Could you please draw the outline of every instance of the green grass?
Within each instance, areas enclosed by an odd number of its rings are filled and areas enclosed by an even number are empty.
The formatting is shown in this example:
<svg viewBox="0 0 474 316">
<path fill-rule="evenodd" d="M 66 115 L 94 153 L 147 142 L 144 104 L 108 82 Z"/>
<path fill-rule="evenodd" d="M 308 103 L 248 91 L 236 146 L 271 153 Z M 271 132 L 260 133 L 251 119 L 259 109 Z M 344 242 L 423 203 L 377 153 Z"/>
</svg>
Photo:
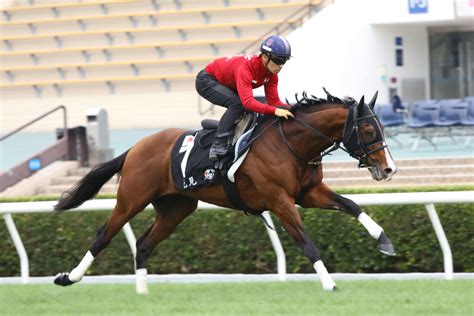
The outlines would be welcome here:
<svg viewBox="0 0 474 316">
<path fill-rule="evenodd" d="M 62 288 L 52 285 L 0 285 L 0 315 L 184 315 L 337 315 L 474 315 L 474 280 L 422 280 L 418 281 L 338 281 L 339 291 L 324 292 L 318 282 L 228 283 L 206 284 L 149 284 L 150 295 L 137 295 L 133 284 L 97 285 L 78 284 L 67 288 Z"/>
</svg>

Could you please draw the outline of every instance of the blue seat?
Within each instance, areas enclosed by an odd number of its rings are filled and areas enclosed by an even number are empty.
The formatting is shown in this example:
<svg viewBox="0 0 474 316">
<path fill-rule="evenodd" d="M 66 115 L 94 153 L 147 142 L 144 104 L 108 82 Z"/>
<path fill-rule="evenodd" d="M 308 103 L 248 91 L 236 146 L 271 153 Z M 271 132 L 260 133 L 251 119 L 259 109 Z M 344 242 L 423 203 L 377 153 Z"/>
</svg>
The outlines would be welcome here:
<svg viewBox="0 0 474 316">
<path fill-rule="evenodd" d="M 473 126 L 474 126 L 474 97 L 467 97 L 463 100 L 468 103 L 468 107 L 467 111 L 466 116 L 462 118 L 461 123 L 462 125 Z"/>
<path fill-rule="evenodd" d="M 407 126 L 412 128 L 416 128 L 429 127 L 436 126 L 436 123 L 439 119 L 439 106 L 436 100 L 429 100 L 425 101 L 417 101 L 412 104 L 408 107 L 408 115 Z"/>
<path fill-rule="evenodd" d="M 465 101 L 458 99 L 443 99 L 438 102 L 440 110 L 438 119 L 436 122 L 436 126 L 449 126 L 462 125 L 462 120 L 467 117 L 469 103 Z"/>
<path fill-rule="evenodd" d="M 405 124 L 405 121 L 403 113 L 395 112 L 394 113 L 393 109 L 391 105 L 379 105 L 379 104 L 375 106 L 375 113 L 384 127 L 399 126 Z"/>
</svg>

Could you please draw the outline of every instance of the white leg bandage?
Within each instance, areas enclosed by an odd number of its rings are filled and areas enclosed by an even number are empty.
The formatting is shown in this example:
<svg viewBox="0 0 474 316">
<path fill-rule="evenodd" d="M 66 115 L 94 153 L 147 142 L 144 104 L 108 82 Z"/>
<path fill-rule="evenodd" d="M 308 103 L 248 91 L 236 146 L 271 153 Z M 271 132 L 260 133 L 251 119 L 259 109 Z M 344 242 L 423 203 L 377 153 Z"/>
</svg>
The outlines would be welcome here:
<svg viewBox="0 0 474 316">
<path fill-rule="evenodd" d="M 321 260 L 316 261 L 313 266 L 319 276 L 324 290 L 331 291 L 336 287 L 336 285 L 334 281 L 333 281 L 326 268 Z"/>
<path fill-rule="evenodd" d="M 147 275 L 147 269 L 145 268 L 140 269 L 136 270 L 136 290 L 137 294 L 148 294 Z"/>
<path fill-rule="evenodd" d="M 378 240 L 380 236 L 383 231 L 383 229 L 364 212 L 363 212 L 359 215 L 358 219 L 361 224 L 366 228 L 369 233 L 374 239 Z"/>
<path fill-rule="evenodd" d="M 92 255 L 90 251 L 88 251 L 81 261 L 78 266 L 71 271 L 69 275 L 69 279 L 74 282 L 76 282 L 80 281 L 94 260 L 94 256 Z"/>
</svg>

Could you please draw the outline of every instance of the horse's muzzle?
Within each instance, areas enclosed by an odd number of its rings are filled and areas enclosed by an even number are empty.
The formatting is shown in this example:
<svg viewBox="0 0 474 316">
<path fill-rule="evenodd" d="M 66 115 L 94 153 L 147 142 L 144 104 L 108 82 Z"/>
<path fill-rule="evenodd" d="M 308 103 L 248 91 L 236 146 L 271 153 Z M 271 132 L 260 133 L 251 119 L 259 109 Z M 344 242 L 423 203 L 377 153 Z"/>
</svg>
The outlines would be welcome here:
<svg viewBox="0 0 474 316">
<path fill-rule="evenodd" d="M 397 167 L 393 168 L 387 167 L 383 168 L 378 165 L 374 165 L 376 166 L 371 166 L 368 168 L 371 173 L 373 179 L 377 181 L 386 180 L 386 181 L 390 181 L 395 173 L 397 172 Z"/>
</svg>

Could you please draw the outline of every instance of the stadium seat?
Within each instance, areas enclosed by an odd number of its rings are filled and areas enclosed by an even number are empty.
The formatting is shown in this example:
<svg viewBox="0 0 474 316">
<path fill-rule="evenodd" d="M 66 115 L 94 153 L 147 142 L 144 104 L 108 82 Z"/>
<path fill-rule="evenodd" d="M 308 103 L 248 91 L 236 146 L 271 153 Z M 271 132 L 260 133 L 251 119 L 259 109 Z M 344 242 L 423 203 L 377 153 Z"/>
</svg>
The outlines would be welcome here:
<svg viewBox="0 0 474 316">
<path fill-rule="evenodd" d="M 430 127 L 436 126 L 436 124 L 439 120 L 439 106 L 436 100 L 429 100 L 425 101 L 417 101 L 412 104 L 408 108 L 408 115 L 407 126 L 411 128 L 415 128 Z"/>
<path fill-rule="evenodd" d="M 467 103 L 467 111 L 465 117 L 462 118 L 461 123 L 463 125 L 470 126 L 474 126 L 474 97 L 467 97 L 463 100 Z"/>
<path fill-rule="evenodd" d="M 61 47 L 67 46 L 67 41 L 77 42 L 79 37 L 83 37 L 84 42 L 88 37 L 97 36 L 102 36 L 106 42 L 107 36 L 113 36 L 126 35 L 132 37 L 139 34 L 150 33 L 156 34 L 159 32 L 168 33 L 176 32 L 176 39 L 188 39 L 187 34 L 195 30 L 199 30 L 216 34 L 219 29 L 229 29 L 229 33 L 225 38 L 230 38 L 235 33 L 234 29 L 239 29 L 239 35 L 234 37 L 240 37 L 244 28 L 254 28 L 251 30 L 255 32 L 255 28 L 260 26 L 266 30 L 271 27 L 285 22 L 285 19 L 277 19 L 273 20 L 256 21 L 244 22 L 239 22 L 204 24 L 179 25 L 135 28 L 131 27 L 123 28 L 112 28 L 99 30 L 67 32 L 57 31 L 45 34 L 34 34 L 15 36 L 4 36 L 0 39 L 10 42 L 14 47 L 20 41 L 34 41 L 44 46 L 44 40 L 50 40 L 61 39 Z M 159 34 L 163 40 L 165 35 Z M 296 21 L 287 21 L 287 23 L 293 23 Z"/>
<path fill-rule="evenodd" d="M 48 24 L 56 25 L 60 22 L 62 26 L 67 23 L 74 23 L 80 30 L 78 21 L 86 24 L 97 21 L 106 24 L 111 21 L 123 19 L 129 21 L 131 16 L 136 22 L 140 19 L 154 17 L 160 20 L 161 24 L 166 15 L 174 19 L 177 17 L 185 17 L 187 22 L 189 22 L 189 16 L 196 15 L 200 17 L 200 21 L 208 23 L 210 21 L 215 22 L 230 22 L 228 15 L 230 13 L 237 16 L 244 14 L 254 19 L 253 14 L 263 14 L 265 19 L 271 19 L 280 18 L 288 16 L 288 12 L 303 6 L 308 5 L 308 1 L 301 1 L 297 2 L 275 3 L 262 4 L 261 3 L 237 6 L 233 4 L 226 6 L 222 3 L 220 6 L 191 8 L 185 9 L 157 10 L 147 6 L 145 10 L 138 6 L 138 10 L 131 6 L 129 12 L 121 13 L 103 14 L 102 12 L 93 14 L 72 16 L 59 16 L 44 18 L 35 18 L 5 21 L 0 21 L 0 26 L 4 27 L 23 26 L 31 25 L 40 26 L 42 30 Z M 238 19 L 242 22 L 242 16 Z M 83 6 L 89 3 L 82 3 Z M 29 31 L 26 27 L 24 31 Z M 132 20 L 131 25 L 134 25 Z"/>
<path fill-rule="evenodd" d="M 3 15 L 0 23 L 2 44 L 0 55 L 2 61 L 0 87 L 7 99 L 24 98 L 69 97 L 80 100 L 89 87 L 93 87 L 96 95 L 104 94 L 111 98 L 115 92 L 137 93 L 143 91 L 160 94 L 167 92 L 194 92 L 193 80 L 197 72 L 214 59 L 223 56 L 256 52 L 263 36 L 269 32 L 277 32 L 283 35 L 317 12 L 316 8 L 324 2 L 319 0 L 261 0 L 253 2 L 242 0 L 229 1 L 219 0 L 158 0 L 15 0 L 13 5 L 0 10 Z M 159 87 L 158 93 L 153 87 Z"/>
<path fill-rule="evenodd" d="M 62 80 L 48 80 L 33 82 L 25 82 L 6 84 L 0 84 L 0 88 L 14 88 L 30 86 L 33 87 L 48 86 L 58 86 L 66 84 L 79 84 L 102 83 L 109 83 L 129 81 L 163 81 L 183 79 L 194 79 L 196 75 L 194 74 L 174 74 L 176 75 L 154 76 L 138 76 L 116 77 L 108 77 L 84 79 Z"/>
<path fill-rule="evenodd" d="M 453 126 L 462 124 L 462 119 L 467 117 L 468 107 L 469 103 L 458 99 L 444 99 L 438 101 L 439 106 L 440 110 L 438 119 L 435 123 L 436 126 Z"/>
<path fill-rule="evenodd" d="M 388 105 L 377 105 L 375 108 L 375 113 L 380 120 L 384 127 L 399 126 L 404 124 L 405 123 L 405 119 L 403 113 L 393 112 L 392 106 Z"/>
<path fill-rule="evenodd" d="M 35 4 L 34 1 L 29 1 L 30 4 L 19 5 L 15 5 L 8 7 L 4 8 L 0 11 L 5 12 L 15 12 L 37 10 L 45 9 L 49 10 L 53 8 L 61 9 L 68 8 L 72 8 L 76 9 L 82 7 L 88 6 L 92 6 L 96 5 L 97 6 L 111 4 L 133 2 L 137 0 L 102 0 L 98 1 L 80 2 L 82 1 L 74 2 L 64 2 L 62 3 L 58 1 L 51 1 L 51 3 Z"/>
<path fill-rule="evenodd" d="M 85 62 L 75 63 L 57 63 L 48 65 L 32 66 L 9 67 L 5 68 L 0 68 L 0 71 L 5 72 L 17 73 L 20 72 L 29 72 L 30 74 L 39 71 L 57 71 L 58 69 L 67 70 L 73 70 L 79 68 L 83 70 L 95 69 L 100 68 L 105 69 L 105 68 L 125 66 L 132 67 L 137 66 L 141 67 L 158 65 L 177 64 L 193 65 L 195 63 L 208 63 L 217 57 L 213 55 L 207 55 L 205 56 L 187 58 L 168 58 L 143 60 L 98 62 L 89 63 Z"/>
<path fill-rule="evenodd" d="M 176 47 L 181 48 L 189 46 L 203 46 L 208 47 L 210 52 L 216 49 L 214 48 L 226 44 L 239 44 L 239 46 L 245 45 L 247 43 L 252 43 L 258 40 L 258 37 L 246 37 L 244 38 L 216 39 L 186 41 L 186 42 L 181 41 L 157 42 L 149 44 L 138 44 L 116 45 L 112 46 L 108 45 L 92 46 L 85 43 L 81 42 L 82 47 L 48 49 L 34 50 L 27 50 L 8 52 L 0 52 L 0 56 L 3 59 L 16 56 L 22 56 L 29 57 L 33 55 L 40 57 L 43 55 L 55 54 L 72 53 L 78 54 L 79 56 L 85 52 L 91 53 L 96 52 L 110 51 L 111 52 L 125 50 L 148 49 L 155 51 L 157 48 L 164 49 L 171 47 Z"/>
</svg>

